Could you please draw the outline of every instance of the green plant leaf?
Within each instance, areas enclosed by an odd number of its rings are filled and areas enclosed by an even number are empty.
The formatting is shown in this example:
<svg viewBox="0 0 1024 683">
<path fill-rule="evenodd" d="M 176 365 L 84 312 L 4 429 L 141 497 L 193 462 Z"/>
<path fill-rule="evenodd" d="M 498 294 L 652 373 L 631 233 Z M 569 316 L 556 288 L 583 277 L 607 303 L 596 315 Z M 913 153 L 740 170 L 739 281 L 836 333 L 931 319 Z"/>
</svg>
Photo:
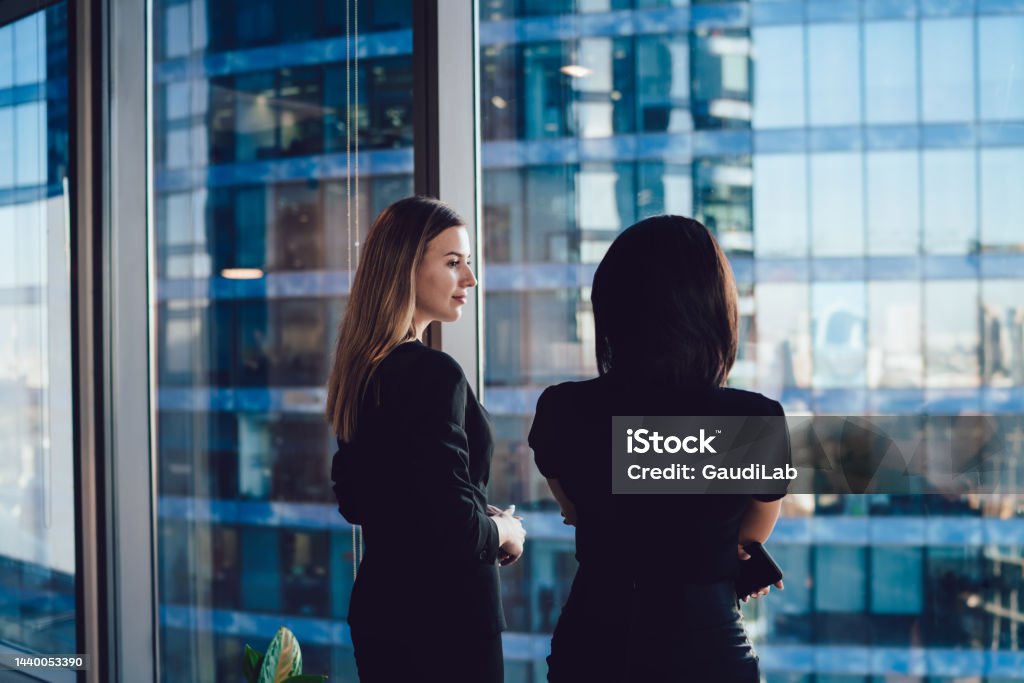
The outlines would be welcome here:
<svg viewBox="0 0 1024 683">
<path fill-rule="evenodd" d="M 262 653 L 255 650 L 246 643 L 245 650 L 245 657 L 243 665 L 243 673 L 247 683 L 256 683 L 260 668 L 262 657 Z"/>
<path fill-rule="evenodd" d="M 327 676 L 322 675 L 300 674 L 285 679 L 283 683 L 321 683 L 327 680 Z"/>
<path fill-rule="evenodd" d="M 277 683 L 302 672 L 302 663 L 301 650 L 297 640 L 292 632 L 286 627 L 281 627 L 277 632 L 268 647 L 259 670 L 258 683 Z"/>
</svg>

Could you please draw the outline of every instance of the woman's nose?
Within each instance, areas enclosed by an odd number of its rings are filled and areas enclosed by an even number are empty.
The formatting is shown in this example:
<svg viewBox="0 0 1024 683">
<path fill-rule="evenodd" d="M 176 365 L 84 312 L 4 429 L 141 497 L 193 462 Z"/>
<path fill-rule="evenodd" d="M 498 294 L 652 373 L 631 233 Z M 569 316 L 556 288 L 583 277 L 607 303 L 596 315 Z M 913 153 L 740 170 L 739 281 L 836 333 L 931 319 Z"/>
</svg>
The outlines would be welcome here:
<svg viewBox="0 0 1024 683">
<path fill-rule="evenodd" d="M 470 269 L 467 265 L 464 270 L 462 279 L 460 285 L 464 287 L 472 287 L 477 286 L 478 282 L 471 268 Z"/>
</svg>

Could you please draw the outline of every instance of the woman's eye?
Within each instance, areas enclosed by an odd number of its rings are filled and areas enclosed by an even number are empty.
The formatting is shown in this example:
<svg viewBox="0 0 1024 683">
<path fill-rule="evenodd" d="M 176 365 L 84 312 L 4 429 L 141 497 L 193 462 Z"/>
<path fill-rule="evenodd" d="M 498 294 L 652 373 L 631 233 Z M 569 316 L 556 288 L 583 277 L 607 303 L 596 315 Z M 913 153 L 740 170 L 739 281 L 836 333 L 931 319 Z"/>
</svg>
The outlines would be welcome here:
<svg viewBox="0 0 1024 683">
<path fill-rule="evenodd" d="M 453 260 L 448 262 L 448 267 L 453 268 L 457 266 L 459 262 L 457 260 Z"/>
</svg>

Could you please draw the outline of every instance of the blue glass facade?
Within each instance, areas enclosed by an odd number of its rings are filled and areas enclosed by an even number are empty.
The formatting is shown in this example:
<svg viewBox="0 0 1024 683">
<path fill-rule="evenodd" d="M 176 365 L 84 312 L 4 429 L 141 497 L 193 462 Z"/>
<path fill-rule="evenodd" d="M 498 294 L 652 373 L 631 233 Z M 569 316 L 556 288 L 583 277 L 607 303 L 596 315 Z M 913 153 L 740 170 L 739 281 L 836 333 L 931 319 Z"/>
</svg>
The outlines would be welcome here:
<svg viewBox="0 0 1024 683">
<path fill-rule="evenodd" d="M 67 4 L 46 3 L 0 27 L 0 358 L 0 521 L 0 652 L 77 653 L 76 640 L 74 497 L 72 467 L 69 280 L 66 271 L 65 188 L 68 172 L 69 101 Z"/>
<path fill-rule="evenodd" d="M 508 681 L 544 681 L 543 655 L 574 571 L 571 531 L 563 527 L 524 442 L 537 396 L 548 383 L 594 375 L 589 283 L 605 248 L 619 231 L 643 216 L 664 212 L 694 215 L 714 230 L 731 257 L 741 294 L 742 345 L 730 382 L 780 398 L 790 411 L 919 415 L 982 411 L 1000 415 L 1008 432 L 1021 426 L 1024 409 L 1024 218 L 1024 91 L 1012 67 L 1024 59 L 1024 4 L 1016 0 L 685 3 L 663 0 L 480 0 L 486 400 L 498 435 L 490 496 L 524 508 L 531 537 L 524 560 L 503 572 Z M 320 416 L 329 351 L 344 303 L 357 242 L 381 207 L 412 191 L 412 34 L 409 2 L 360 2 L 359 65 L 346 60 L 344 3 L 154 1 L 154 81 L 162 659 L 167 679 L 210 680 L 236 671 L 243 647 L 287 623 L 302 641 L 308 671 L 356 680 L 344 618 L 351 581 L 352 536 L 332 505 L 327 475 L 333 440 Z M 1013 497 L 942 500 L 877 497 L 789 499 L 771 547 L 787 574 L 787 589 L 747 609 L 768 681 L 1010 681 L 1022 672 L 1024 503 Z M 359 131 L 359 214 L 351 232 L 347 146 Z M 233 268 L 260 268 L 264 277 L 243 281 L 227 276 Z"/>
</svg>

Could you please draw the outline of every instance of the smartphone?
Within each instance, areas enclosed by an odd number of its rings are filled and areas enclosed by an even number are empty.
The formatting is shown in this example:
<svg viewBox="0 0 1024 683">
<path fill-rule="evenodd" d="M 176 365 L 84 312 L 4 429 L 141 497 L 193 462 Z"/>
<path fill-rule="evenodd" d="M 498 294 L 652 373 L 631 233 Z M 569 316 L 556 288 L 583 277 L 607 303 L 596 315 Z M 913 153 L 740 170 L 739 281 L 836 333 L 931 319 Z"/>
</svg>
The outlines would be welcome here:
<svg viewBox="0 0 1024 683">
<path fill-rule="evenodd" d="M 777 582 L 783 578 L 783 573 L 777 564 L 759 542 L 752 542 L 743 546 L 744 550 L 751 556 L 748 560 L 740 560 L 740 573 L 735 582 L 737 598 L 745 597 Z"/>
</svg>

